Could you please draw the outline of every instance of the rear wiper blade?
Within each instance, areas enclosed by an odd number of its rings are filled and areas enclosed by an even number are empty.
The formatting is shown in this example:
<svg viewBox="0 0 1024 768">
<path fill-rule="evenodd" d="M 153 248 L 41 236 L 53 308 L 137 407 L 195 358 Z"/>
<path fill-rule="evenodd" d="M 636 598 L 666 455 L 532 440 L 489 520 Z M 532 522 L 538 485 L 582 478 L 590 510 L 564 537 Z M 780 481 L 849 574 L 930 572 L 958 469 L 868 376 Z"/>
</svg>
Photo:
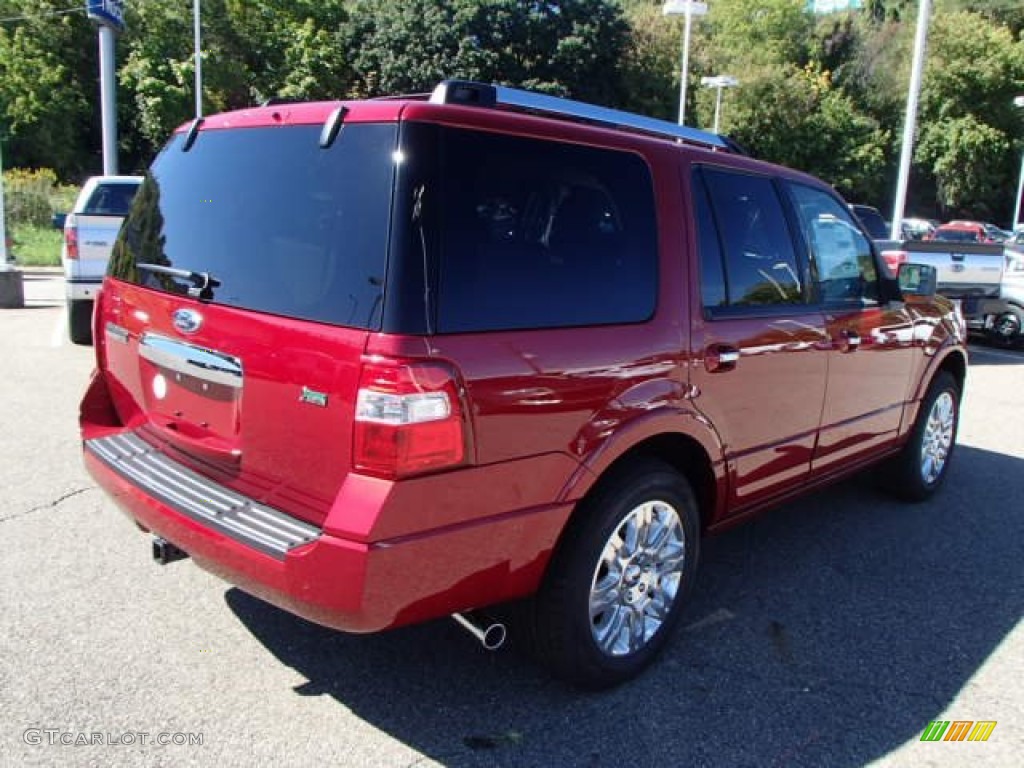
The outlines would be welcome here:
<svg viewBox="0 0 1024 768">
<path fill-rule="evenodd" d="M 187 280 L 192 283 L 192 287 L 188 288 L 187 292 L 190 297 L 209 300 L 213 298 L 213 289 L 221 285 L 220 281 L 207 272 L 193 271 L 149 263 L 137 263 L 136 266 L 141 270 L 162 274 Z"/>
</svg>

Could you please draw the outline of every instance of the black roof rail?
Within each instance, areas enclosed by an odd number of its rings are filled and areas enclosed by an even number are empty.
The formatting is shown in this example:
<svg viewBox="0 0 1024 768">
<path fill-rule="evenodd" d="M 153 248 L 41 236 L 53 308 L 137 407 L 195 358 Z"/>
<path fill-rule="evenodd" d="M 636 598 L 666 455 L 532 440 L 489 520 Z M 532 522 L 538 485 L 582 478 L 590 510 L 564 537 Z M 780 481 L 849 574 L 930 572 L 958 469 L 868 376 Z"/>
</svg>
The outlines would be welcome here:
<svg viewBox="0 0 1024 768">
<path fill-rule="evenodd" d="M 735 151 L 735 144 L 717 134 L 645 116 L 534 92 L 514 89 L 503 86 L 462 80 L 445 80 L 436 87 L 430 97 L 430 103 L 488 107 L 503 106 L 538 114 L 572 119 L 664 137 L 726 151 Z"/>
</svg>

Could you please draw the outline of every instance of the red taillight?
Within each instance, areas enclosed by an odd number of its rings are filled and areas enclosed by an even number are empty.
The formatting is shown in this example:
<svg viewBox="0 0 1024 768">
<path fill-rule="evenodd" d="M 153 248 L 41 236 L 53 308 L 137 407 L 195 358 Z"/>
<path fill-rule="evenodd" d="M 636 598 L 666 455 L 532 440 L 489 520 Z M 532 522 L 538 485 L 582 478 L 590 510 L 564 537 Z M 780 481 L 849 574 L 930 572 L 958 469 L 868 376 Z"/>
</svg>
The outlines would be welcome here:
<svg viewBox="0 0 1024 768">
<path fill-rule="evenodd" d="M 899 265 L 908 261 L 910 257 L 906 251 L 898 250 L 887 250 L 882 252 L 882 257 L 891 276 L 894 277 L 898 274 Z"/>
<path fill-rule="evenodd" d="M 66 221 L 64 231 L 64 236 L 66 255 L 67 259 L 76 261 L 79 257 L 78 236 L 77 225 L 73 215 L 69 215 Z"/>
<path fill-rule="evenodd" d="M 363 363 L 355 412 L 353 463 L 357 471 L 389 478 L 394 478 L 432 471 L 462 464 L 466 456 L 465 423 L 457 376 L 450 366 L 436 362 L 400 361 L 375 358 Z"/>
</svg>

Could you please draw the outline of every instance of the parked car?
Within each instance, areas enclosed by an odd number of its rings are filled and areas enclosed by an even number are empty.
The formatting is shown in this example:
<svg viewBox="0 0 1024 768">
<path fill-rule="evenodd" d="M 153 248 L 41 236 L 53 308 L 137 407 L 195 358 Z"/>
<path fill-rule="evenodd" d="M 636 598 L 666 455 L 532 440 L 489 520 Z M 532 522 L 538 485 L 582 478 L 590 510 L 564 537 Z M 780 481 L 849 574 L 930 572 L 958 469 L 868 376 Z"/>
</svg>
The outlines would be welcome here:
<svg viewBox="0 0 1024 768">
<path fill-rule="evenodd" d="M 252 594 L 321 624 L 351 632 L 374 632 L 451 614 L 489 646 L 499 645 L 505 630 L 490 607 L 518 600 L 514 626 L 552 672 L 584 686 L 622 683 L 651 663 L 678 623 L 696 579 L 702 536 L 881 461 L 889 486 L 906 499 L 925 500 L 940 488 L 952 459 L 966 368 L 963 326 L 950 301 L 934 295 L 934 268 L 905 263 L 891 280 L 861 226 L 831 186 L 805 174 L 742 156 L 718 135 L 589 105 L 481 83 L 447 81 L 429 97 L 273 106 L 207 117 L 178 129 L 148 172 L 118 241 L 96 312 L 96 370 L 80 407 L 85 463 L 93 477 L 154 541 L 154 556 L 163 564 L 186 556 Z"/>
<path fill-rule="evenodd" d="M 935 230 L 938 225 L 937 222 L 928 219 L 911 217 L 902 219 L 902 233 L 905 240 L 922 240 L 927 239 Z"/>
<path fill-rule="evenodd" d="M 996 242 L 984 225 L 980 222 L 961 220 L 954 220 L 938 226 L 933 233 L 924 239 L 931 241 L 963 243 L 991 243 Z"/>
<path fill-rule="evenodd" d="M 92 344 L 91 324 L 94 300 L 106 272 L 112 246 L 142 179 L 138 176 L 98 176 L 88 179 L 82 187 L 70 214 L 54 216 L 54 225 L 63 230 L 64 237 L 61 256 L 65 279 L 69 338 L 74 344 Z"/>
<path fill-rule="evenodd" d="M 1013 233 L 1002 229 L 993 224 L 982 221 L 982 225 L 991 241 L 1000 243 L 1005 242 L 1013 236 Z"/>
</svg>

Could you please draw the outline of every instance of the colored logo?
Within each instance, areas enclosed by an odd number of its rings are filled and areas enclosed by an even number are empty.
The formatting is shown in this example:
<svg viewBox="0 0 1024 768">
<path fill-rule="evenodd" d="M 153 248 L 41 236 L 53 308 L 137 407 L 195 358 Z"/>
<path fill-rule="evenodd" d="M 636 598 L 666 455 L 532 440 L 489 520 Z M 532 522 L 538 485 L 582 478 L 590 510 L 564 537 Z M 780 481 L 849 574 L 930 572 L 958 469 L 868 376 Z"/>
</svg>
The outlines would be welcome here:
<svg viewBox="0 0 1024 768">
<path fill-rule="evenodd" d="M 931 721 L 925 729 L 919 741 L 988 741 L 998 721 Z"/>
<path fill-rule="evenodd" d="M 195 311 L 190 309 L 178 309 L 173 314 L 172 319 L 174 327 L 181 332 L 185 334 L 191 334 L 197 332 L 201 326 L 203 321 L 202 315 Z"/>
</svg>

